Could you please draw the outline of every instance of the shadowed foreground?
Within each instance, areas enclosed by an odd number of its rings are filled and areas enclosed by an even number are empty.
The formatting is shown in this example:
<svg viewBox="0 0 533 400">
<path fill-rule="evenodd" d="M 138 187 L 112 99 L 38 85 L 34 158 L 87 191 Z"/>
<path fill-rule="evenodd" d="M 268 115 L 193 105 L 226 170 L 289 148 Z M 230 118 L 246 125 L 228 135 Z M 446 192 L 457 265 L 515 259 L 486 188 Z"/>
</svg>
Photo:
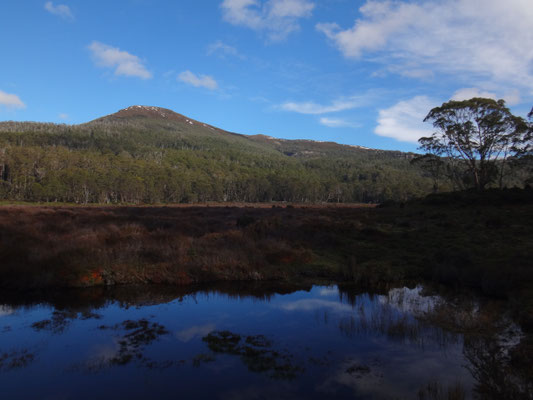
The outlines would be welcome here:
<svg viewBox="0 0 533 400">
<path fill-rule="evenodd" d="M 321 279 L 372 284 L 409 279 L 424 279 L 458 287 L 474 288 L 489 296 L 505 298 L 520 302 L 520 314 L 528 321 L 532 321 L 533 243 L 533 205 L 531 191 L 527 190 L 490 191 L 482 196 L 472 193 L 437 195 L 415 202 L 375 208 L 361 206 L 323 207 L 286 206 L 256 207 L 81 207 L 5 206 L 0 208 L 0 286 L 7 288 L 67 287 L 142 283 L 185 284 L 218 281 L 254 280 L 275 280 L 296 281 Z"/>
</svg>

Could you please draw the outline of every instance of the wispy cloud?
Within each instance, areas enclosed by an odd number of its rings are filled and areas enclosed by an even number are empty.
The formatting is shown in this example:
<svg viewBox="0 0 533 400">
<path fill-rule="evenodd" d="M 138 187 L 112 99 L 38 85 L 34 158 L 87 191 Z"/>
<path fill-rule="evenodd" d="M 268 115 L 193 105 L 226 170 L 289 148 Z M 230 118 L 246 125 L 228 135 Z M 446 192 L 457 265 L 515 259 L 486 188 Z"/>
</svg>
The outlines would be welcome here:
<svg viewBox="0 0 533 400">
<path fill-rule="evenodd" d="M 220 57 L 224 57 L 229 56 L 236 57 L 242 59 L 246 58 L 244 55 L 240 54 L 238 50 L 234 47 L 223 42 L 219 40 L 209 45 L 207 49 L 207 55 L 217 55 Z"/>
<path fill-rule="evenodd" d="M 69 119 L 69 115 L 65 113 L 60 113 L 59 115 L 58 113 L 58 118 L 62 120 L 67 120 Z"/>
<path fill-rule="evenodd" d="M 178 76 L 178 80 L 190 85 L 197 87 L 202 87 L 211 90 L 215 90 L 218 88 L 218 84 L 214 78 L 208 75 L 197 75 L 192 72 L 188 70 L 187 71 L 181 72 Z"/>
<path fill-rule="evenodd" d="M 143 79 L 148 79 L 152 78 L 152 74 L 147 69 L 139 57 L 136 56 L 120 49 L 94 40 L 88 47 L 92 54 L 94 60 L 97 65 L 103 67 L 114 68 L 114 74 L 120 76 L 137 77 Z"/>
<path fill-rule="evenodd" d="M 365 99 L 360 96 L 353 96 L 351 97 L 338 99 L 329 104 L 320 104 L 313 102 L 288 102 L 284 103 L 279 107 L 283 110 L 304 114 L 310 114 L 317 115 L 338 112 L 355 108 L 360 107 L 365 104 Z"/>
<path fill-rule="evenodd" d="M 339 118 L 335 118 L 321 117 L 319 121 L 321 125 L 322 125 L 333 128 L 337 128 L 348 127 L 353 128 L 360 127 L 360 125 Z"/>
<path fill-rule="evenodd" d="M 74 15 L 71 10 L 69 6 L 62 4 L 54 5 L 53 2 L 49 1 L 47 2 L 46 2 L 44 6 L 45 10 L 46 10 L 52 14 L 60 17 L 67 20 L 74 20 Z"/>
<path fill-rule="evenodd" d="M 16 108 L 21 109 L 26 108 L 26 106 L 17 95 L 13 94 L 10 94 L 0 90 L 0 106 L 4 106 L 8 108 Z"/>
<path fill-rule="evenodd" d="M 298 19 L 311 16 L 315 4 L 308 0 L 224 0 L 221 6 L 224 20 L 234 25 L 244 26 L 260 32 L 265 32 L 270 39 L 275 41 L 284 39 L 292 32 L 297 31 L 300 27 Z"/>
<path fill-rule="evenodd" d="M 359 58 L 366 54 L 371 54 L 374 61 L 393 66 L 399 74 L 415 77 L 429 77 L 429 71 L 460 75 L 466 80 L 486 81 L 503 87 L 510 84 L 533 91 L 533 28 L 533 8 L 528 0 L 438 0 L 420 2 L 369 0 L 360 9 L 361 16 L 351 28 L 345 29 L 334 23 L 322 23 L 317 25 L 317 29 L 325 34 L 347 58 Z"/>
<path fill-rule="evenodd" d="M 453 95 L 451 99 L 459 101 L 463 100 L 467 100 L 475 97 L 490 98 L 496 100 L 502 98 L 510 105 L 515 105 L 520 103 L 521 99 L 520 93 L 516 90 L 511 90 L 499 97 L 496 93 L 472 87 L 473 88 L 463 88 L 456 91 Z"/>
<path fill-rule="evenodd" d="M 418 139 L 425 136 L 430 136 L 432 133 L 431 127 L 422 121 L 432 108 L 440 103 L 431 99 L 426 96 L 417 96 L 411 99 L 398 102 L 390 108 L 379 110 L 378 125 L 375 130 L 375 133 L 381 136 L 389 137 L 401 141 L 417 143 Z"/>
<path fill-rule="evenodd" d="M 497 99 L 497 95 L 494 93 L 486 91 L 483 91 L 477 88 L 463 88 L 456 91 L 453 95 L 451 99 L 458 101 L 467 100 L 476 97 L 481 97 L 486 98 Z"/>
</svg>

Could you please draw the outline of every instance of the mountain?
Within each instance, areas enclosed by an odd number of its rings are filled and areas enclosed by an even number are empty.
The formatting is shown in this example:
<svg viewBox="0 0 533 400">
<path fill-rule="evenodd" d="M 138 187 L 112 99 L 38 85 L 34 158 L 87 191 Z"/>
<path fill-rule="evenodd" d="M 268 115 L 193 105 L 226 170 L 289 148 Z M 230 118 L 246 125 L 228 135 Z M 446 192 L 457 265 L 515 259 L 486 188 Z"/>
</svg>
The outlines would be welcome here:
<svg viewBox="0 0 533 400">
<path fill-rule="evenodd" d="M 333 142 L 306 140 L 288 140 L 265 135 L 245 135 L 226 131 L 193 119 L 164 108 L 149 106 L 134 105 L 109 115 L 93 120 L 83 125 L 93 127 L 99 125 L 104 125 L 138 127 L 168 129 L 173 130 L 178 133 L 183 132 L 195 137 L 210 136 L 214 138 L 237 136 L 249 142 L 260 144 L 265 148 L 272 149 L 287 156 L 310 157 L 321 155 L 342 154 L 347 156 L 363 152 L 372 152 L 385 153 L 392 157 L 403 157 L 409 159 L 413 158 L 414 153 L 404 153 L 397 151 L 387 151 L 367 148 L 362 146 L 344 145 Z"/>
<path fill-rule="evenodd" d="M 430 181 L 418 168 L 409 164 L 414 154 L 307 140 L 286 140 L 263 135 L 246 135 L 230 132 L 190 118 L 165 108 L 135 105 L 80 125 L 73 125 L 27 122 L 0 122 L 0 197 L 8 200 L 63 201 L 82 203 L 139 203 L 217 201 L 296 201 L 300 202 L 349 201 L 377 202 L 390 199 L 403 200 L 428 193 L 431 187 Z"/>
<path fill-rule="evenodd" d="M 135 105 L 118 111 L 118 112 L 108 115 L 89 122 L 84 125 L 91 126 L 98 124 L 117 123 L 124 122 L 129 123 L 140 122 L 152 122 L 157 121 L 161 123 L 167 122 L 170 123 L 194 125 L 200 126 L 216 132 L 225 132 L 220 129 L 192 119 L 165 108 L 150 106 Z"/>
</svg>

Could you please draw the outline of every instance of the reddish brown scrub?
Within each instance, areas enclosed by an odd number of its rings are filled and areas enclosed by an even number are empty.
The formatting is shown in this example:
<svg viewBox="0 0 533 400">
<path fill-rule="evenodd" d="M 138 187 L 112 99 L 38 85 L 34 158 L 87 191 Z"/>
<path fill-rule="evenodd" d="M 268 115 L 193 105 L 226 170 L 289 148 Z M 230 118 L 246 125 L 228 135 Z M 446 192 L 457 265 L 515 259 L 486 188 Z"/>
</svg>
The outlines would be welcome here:
<svg viewBox="0 0 533 400">
<path fill-rule="evenodd" d="M 95 207 L 5 206 L 0 208 L 0 225 L 1 287 L 84 286 L 137 283 L 160 283 L 183 284 L 205 281 L 283 279 L 302 274 L 336 275 L 324 264 L 323 255 L 328 249 L 338 244 L 338 235 L 346 230 L 346 220 L 353 221 L 361 217 L 369 208 L 355 205 L 312 207 L 265 205 L 259 207 L 209 204 L 201 206 L 137 207 Z M 302 271 L 303 266 L 310 266 L 309 271 Z"/>
</svg>

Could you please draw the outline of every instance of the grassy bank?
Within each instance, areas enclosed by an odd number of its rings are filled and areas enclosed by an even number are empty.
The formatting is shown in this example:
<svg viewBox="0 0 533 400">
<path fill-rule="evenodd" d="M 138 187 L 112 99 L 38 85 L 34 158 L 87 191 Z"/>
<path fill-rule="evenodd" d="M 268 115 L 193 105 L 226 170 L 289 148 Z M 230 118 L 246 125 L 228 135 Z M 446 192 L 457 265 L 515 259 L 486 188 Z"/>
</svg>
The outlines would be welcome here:
<svg viewBox="0 0 533 400">
<path fill-rule="evenodd" d="M 391 204 L 376 208 L 357 206 L 267 206 L 207 205 L 196 207 L 61 207 L 5 205 L 0 208 L 0 286 L 4 288 L 65 287 L 141 283 L 185 284 L 216 281 L 255 280 L 300 281 L 306 279 L 329 279 L 373 284 L 404 279 L 426 279 L 452 286 L 474 288 L 489 296 L 505 298 L 520 305 L 524 319 L 533 322 L 533 196 L 530 190 L 439 195 L 406 204 Z"/>
</svg>

